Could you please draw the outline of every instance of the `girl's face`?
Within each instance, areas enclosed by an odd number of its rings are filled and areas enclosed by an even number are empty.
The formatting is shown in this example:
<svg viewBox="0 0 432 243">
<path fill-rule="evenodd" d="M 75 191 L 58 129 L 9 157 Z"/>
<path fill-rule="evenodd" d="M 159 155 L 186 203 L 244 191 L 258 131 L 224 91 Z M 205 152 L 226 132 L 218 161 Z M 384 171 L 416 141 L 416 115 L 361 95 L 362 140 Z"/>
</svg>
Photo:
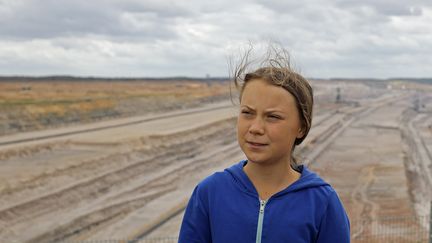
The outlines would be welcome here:
<svg viewBox="0 0 432 243">
<path fill-rule="evenodd" d="M 240 112 L 237 123 L 237 136 L 239 144 L 249 161 L 253 163 L 268 164 L 290 162 L 292 148 L 296 138 L 301 138 L 303 134 L 301 127 L 295 99 L 290 93 L 281 87 L 270 84 L 260 79 L 249 80 L 244 89 L 240 104 Z"/>
</svg>

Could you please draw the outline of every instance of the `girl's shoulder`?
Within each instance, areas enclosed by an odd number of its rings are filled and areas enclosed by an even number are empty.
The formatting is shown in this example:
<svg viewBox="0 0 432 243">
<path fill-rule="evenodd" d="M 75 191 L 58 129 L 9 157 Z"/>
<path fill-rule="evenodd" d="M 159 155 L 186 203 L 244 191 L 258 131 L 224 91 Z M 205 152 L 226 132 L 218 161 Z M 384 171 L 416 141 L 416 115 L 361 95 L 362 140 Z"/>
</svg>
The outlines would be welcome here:
<svg viewBox="0 0 432 243">
<path fill-rule="evenodd" d="M 229 176 L 227 172 L 223 171 L 217 171 L 219 172 L 214 172 L 214 173 L 206 177 L 197 184 L 197 188 L 199 188 L 202 190 L 207 190 L 211 189 L 215 187 L 220 187 L 228 182 L 229 178 Z"/>
<path fill-rule="evenodd" d="M 242 167 L 243 161 L 235 164 L 230 167 L 220 171 L 215 172 L 212 174 L 206 177 L 198 183 L 195 190 L 196 190 L 198 194 L 211 194 L 216 197 L 219 193 L 224 193 L 233 190 L 237 190 L 243 188 L 243 184 L 245 179 L 242 171 Z"/>
</svg>

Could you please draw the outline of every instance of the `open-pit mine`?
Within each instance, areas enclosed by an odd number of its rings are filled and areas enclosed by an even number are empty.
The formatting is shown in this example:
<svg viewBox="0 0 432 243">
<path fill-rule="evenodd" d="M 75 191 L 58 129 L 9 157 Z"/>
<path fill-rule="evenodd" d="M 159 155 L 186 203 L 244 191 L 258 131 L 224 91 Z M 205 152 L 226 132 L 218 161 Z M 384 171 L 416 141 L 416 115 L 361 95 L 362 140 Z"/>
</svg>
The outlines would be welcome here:
<svg viewBox="0 0 432 243">
<path fill-rule="evenodd" d="M 222 80 L 143 80 L 85 80 L 11 80 L 0 82 L 0 242 L 78 242 L 94 240 L 143 240 L 170 237 L 176 241 L 185 206 L 195 186 L 200 180 L 245 158 L 236 142 L 236 120 L 238 105 L 236 98 L 230 99 L 229 83 Z M 299 161 L 318 173 L 336 189 L 350 217 L 352 242 L 427 242 L 432 194 L 432 83 L 401 80 L 312 80 L 315 101 L 313 125 L 306 141 L 294 151 Z"/>
</svg>

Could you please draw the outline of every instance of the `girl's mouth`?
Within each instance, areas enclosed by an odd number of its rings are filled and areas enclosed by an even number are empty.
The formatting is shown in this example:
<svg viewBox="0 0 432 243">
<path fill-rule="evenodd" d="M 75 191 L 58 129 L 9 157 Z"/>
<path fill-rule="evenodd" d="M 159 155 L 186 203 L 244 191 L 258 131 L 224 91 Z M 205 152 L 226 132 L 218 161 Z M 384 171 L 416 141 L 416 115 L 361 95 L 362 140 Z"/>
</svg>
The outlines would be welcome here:
<svg viewBox="0 0 432 243">
<path fill-rule="evenodd" d="M 250 145 L 252 147 L 262 147 L 267 145 L 269 144 L 259 143 L 254 142 L 246 141 L 246 143 Z"/>
</svg>

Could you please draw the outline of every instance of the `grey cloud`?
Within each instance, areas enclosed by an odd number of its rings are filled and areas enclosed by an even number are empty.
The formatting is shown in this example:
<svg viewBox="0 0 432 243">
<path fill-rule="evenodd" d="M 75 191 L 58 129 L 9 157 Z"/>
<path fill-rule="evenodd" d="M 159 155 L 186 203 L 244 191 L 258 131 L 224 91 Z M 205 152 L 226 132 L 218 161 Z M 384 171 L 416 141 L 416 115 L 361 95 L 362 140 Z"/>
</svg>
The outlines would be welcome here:
<svg viewBox="0 0 432 243">
<path fill-rule="evenodd" d="M 397 3 L 384 0 L 347 1 L 337 0 L 330 1 L 314 0 L 305 2 L 289 0 L 226 0 L 206 2 L 195 0 L 108 0 L 100 1 L 32 0 L 0 0 L 0 61 L 0 75 L 8 70 L 18 73 L 43 73 L 61 72 L 73 75 L 86 75 L 173 76 L 180 75 L 203 76 L 207 73 L 214 76 L 227 76 L 226 57 L 250 40 L 257 44 L 273 39 L 280 42 L 292 52 L 294 59 L 302 69 L 307 70 L 307 75 L 319 77 L 344 76 L 349 77 L 375 75 L 379 77 L 394 76 L 396 71 L 404 69 L 411 73 L 419 72 L 418 76 L 425 75 L 428 66 L 432 65 L 429 57 L 432 46 L 432 29 L 427 23 L 432 22 L 432 10 L 429 1 L 419 0 Z"/>
<path fill-rule="evenodd" d="M 274 11 L 280 14 L 291 14 L 301 10 L 307 6 L 300 1 L 289 1 L 269 0 L 255 0 L 254 2 Z M 312 1 L 312 5 L 316 5 L 316 1 Z M 279 16 L 275 15 L 276 19 Z"/>
<path fill-rule="evenodd" d="M 29 39 L 34 38 L 49 38 L 63 36 L 103 35 L 109 37 L 153 39 L 176 38 L 176 33 L 174 27 L 176 18 L 191 15 L 191 12 L 180 6 L 173 4 L 145 1 L 115 1 L 111 4 L 102 4 L 97 1 L 47 1 L 39 0 L 37 1 L 30 1 L 20 5 L 1 6 L 13 14 L 0 15 L 0 36 L 4 38 Z"/>
<path fill-rule="evenodd" d="M 129 0 L 127 1 L 113 1 L 112 7 L 120 11 L 139 13 L 155 13 L 158 17 L 163 18 L 191 17 L 196 14 L 189 8 L 187 6 L 181 5 L 179 1 L 171 1 L 149 0 L 144 1 L 140 0 Z"/>
<path fill-rule="evenodd" d="M 378 13 L 382 15 L 389 16 L 417 16 L 422 14 L 422 7 L 431 6 L 432 4 L 430 1 L 426 0 L 399 1 L 389 0 L 366 0 L 362 1 L 350 0 L 336 0 L 337 6 L 349 9 L 361 7 L 368 7 L 374 10 Z"/>
</svg>

